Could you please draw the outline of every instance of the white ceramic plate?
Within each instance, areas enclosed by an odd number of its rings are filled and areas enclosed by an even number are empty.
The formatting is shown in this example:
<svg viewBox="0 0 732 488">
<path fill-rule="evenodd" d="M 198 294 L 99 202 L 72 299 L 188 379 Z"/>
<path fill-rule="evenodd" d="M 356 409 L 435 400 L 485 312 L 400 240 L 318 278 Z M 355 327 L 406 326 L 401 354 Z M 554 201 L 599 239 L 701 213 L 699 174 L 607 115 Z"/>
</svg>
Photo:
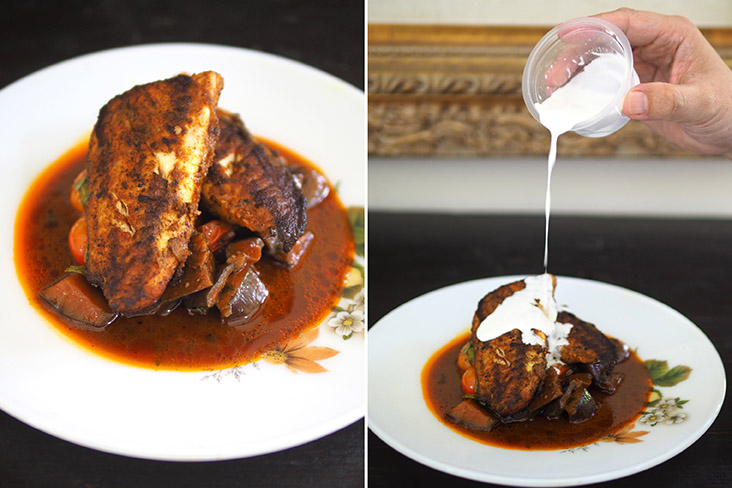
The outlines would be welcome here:
<svg viewBox="0 0 732 488">
<path fill-rule="evenodd" d="M 688 378 L 674 386 L 657 388 L 665 400 L 688 400 L 681 409 L 669 409 L 667 415 L 659 414 L 658 424 L 636 422 L 634 429 L 620 437 L 620 442 L 600 442 L 583 448 L 561 451 L 527 451 L 503 449 L 481 444 L 464 437 L 443 424 L 428 410 L 421 391 L 420 376 L 423 367 L 434 352 L 469 328 L 478 301 L 487 293 L 502 285 L 524 277 L 509 276 L 484 279 L 450 286 L 419 297 L 390 312 L 369 331 L 369 427 L 389 445 L 418 462 L 451 474 L 476 480 L 518 486 L 562 486 L 586 484 L 619 478 L 650 468 L 678 454 L 701 436 L 717 416 L 725 394 L 725 378 L 722 362 L 710 341 L 693 323 L 669 307 L 643 295 L 615 286 L 577 278 L 558 277 L 556 295 L 559 305 L 566 305 L 580 317 L 598 326 L 601 330 L 626 342 L 645 360 L 654 359 L 667 361 L 669 366 L 686 365 L 692 370 Z M 665 423 L 683 419 L 680 413 L 686 414 L 685 421 L 669 425 Z"/>
<path fill-rule="evenodd" d="M 0 326 L 0 408 L 32 426 L 72 442 L 110 452 L 145 458 L 173 460 L 214 460 L 250 456 L 285 449 L 329 434 L 363 417 L 365 408 L 365 355 L 363 333 L 345 342 L 324 324 L 314 345 L 331 347 L 340 353 L 319 363 L 329 371 L 321 374 L 293 373 L 284 366 L 261 362 L 214 374 L 148 370 L 124 365 L 96 356 L 62 336 L 30 306 L 16 276 L 13 258 L 13 224 L 22 195 L 39 172 L 90 132 L 99 110 L 111 97 L 139 84 L 173 76 L 180 72 L 219 71 L 226 81 L 219 106 L 241 114 L 250 131 L 285 145 L 318 165 L 338 187 L 344 205 L 365 205 L 365 105 L 363 93 L 340 80 L 297 62 L 251 50 L 198 44 L 162 44 L 110 50 L 73 59 L 39 71 L 0 90 L 0 138 L 2 174 L 0 181 L 0 227 L 5 229 L 0 245 L 0 304 L 4 317 Z"/>
</svg>

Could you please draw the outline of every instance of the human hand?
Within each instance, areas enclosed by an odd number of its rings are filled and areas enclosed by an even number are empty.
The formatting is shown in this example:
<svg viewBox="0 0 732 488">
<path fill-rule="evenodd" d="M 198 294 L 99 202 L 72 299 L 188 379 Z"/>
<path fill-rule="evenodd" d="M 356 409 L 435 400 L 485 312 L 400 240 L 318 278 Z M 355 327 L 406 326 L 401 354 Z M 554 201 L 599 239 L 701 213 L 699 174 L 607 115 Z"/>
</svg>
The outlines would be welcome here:
<svg viewBox="0 0 732 488">
<path fill-rule="evenodd" d="M 624 101 L 623 112 L 632 119 L 643 121 L 655 131 L 679 147 L 699 153 L 732 156 L 732 72 L 694 24 L 684 18 L 622 8 L 615 11 L 596 15 L 613 23 L 625 32 L 633 48 L 635 69 L 642 83 L 631 89 Z"/>
</svg>

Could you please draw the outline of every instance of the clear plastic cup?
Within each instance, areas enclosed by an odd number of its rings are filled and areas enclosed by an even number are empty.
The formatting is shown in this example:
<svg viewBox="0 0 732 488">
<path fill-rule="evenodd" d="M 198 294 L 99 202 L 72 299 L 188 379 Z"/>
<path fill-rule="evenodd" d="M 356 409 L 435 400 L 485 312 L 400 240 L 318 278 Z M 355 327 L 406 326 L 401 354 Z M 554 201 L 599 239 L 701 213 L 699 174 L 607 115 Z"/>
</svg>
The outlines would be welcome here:
<svg viewBox="0 0 732 488">
<path fill-rule="evenodd" d="M 523 72 L 522 83 L 523 98 L 532 116 L 539 122 L 540 118 L 534 103 L 541 103 L 549 97 L 553 91 L 569 81 L 573 75 L 572 69 L 579 71 L 577 67 L 589 64 L 600 53 L 616 53 L 622 55 L 625 61 L 625 72 L 616 95 L 604 108 L 591 117 L 575 125 L 571 130 L 585 137 L 600 137 L 608 135 L 622 128 L 629 119 L 622 114 L 623 99 L 630 89 L 639 83 L 639 78 L 633 67 L 633 56 L 630 44 L 622 30 L 610 22 L 597 18 L 577 18 L 558 25 L 548 32 L 536 45 L 530 54 Z M 553 73 L 562 73 L 563 79 L 550 75 Z"/>
</svg>

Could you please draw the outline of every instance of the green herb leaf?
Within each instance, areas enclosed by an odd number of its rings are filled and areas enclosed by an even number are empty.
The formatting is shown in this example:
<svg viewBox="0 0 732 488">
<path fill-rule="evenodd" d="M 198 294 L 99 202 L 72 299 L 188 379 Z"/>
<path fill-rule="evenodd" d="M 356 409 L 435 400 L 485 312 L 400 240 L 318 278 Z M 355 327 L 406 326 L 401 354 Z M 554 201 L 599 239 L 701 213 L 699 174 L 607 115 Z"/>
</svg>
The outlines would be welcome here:
<svg viewBox="0 0 732 488">
<path fill-rule="evenodd" d="M 86 210 L 89 195 L 89 191 L 88 178 L 86 175 L 85 177 L 77 181 L 74 186 L 74 190 L 79 192 L 80 196 L 80 200 L 83 206 Z"/>
<path fill-rule="evenodd" d="M 347 209 L 348 217 L 351 223 L 353 232 L 356 254 L 360 256 L 364 256 L 365 250 L 365 216 L 363 207 L 354 206 Z"/>
<path fill-rule="evenodd" d="M 51 207 L 46 214 L 45 218 L 44 227 L 48 228 L 52 228 L 58 225 L 58 219 L 53 209 Z"/>
<path fill-rule="evenodd" d="M 69 272 L 78 273 L 84 275 L 85 275 L 84 266 L 80 265 L 71 265 L 65 269 L 65 272 Z"/>
<path fill-rule="evenodd" d="M 474 359 L 475 353 L 474 349 L 471 343 L 469 342 L 463 346 L 461 350 L 461 354 L 466 354 L 469 362 L 472 364 L 474 363 Z"/>
</svg>

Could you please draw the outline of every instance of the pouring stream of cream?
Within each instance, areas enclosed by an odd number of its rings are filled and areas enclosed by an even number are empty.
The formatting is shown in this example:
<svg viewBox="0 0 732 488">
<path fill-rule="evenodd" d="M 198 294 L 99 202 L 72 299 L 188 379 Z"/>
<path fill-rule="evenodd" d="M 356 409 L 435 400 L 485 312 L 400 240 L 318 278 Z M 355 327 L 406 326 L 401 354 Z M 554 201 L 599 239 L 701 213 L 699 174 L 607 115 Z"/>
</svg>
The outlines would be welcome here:
<svg viewBox="0 0 732 488">
<path fill-rule="evenodd" d="M 625 60 L 621 54 L 611 53 L 599 53 L 586 64 L 581 56 L 579 62 L 572 60 L 578 67 L 574 76 L 564 85 L 555 90 L 550 96 L 541 103 L 535 103 L 535 108 L 539 114 L 540 122 L 550 131 L 551 141 L 548 162 L 545 207 L 545 226 L 544 271 L 548 272 L 548 243 L 551 200 L 551 177 L 556 160 L 558 139 L 560 135 L 573 129 L 579 124 L 590 119 L 603 111 L 613 99 L 622 86 L 622 82 L 625 71 Z"/>
</svg>

